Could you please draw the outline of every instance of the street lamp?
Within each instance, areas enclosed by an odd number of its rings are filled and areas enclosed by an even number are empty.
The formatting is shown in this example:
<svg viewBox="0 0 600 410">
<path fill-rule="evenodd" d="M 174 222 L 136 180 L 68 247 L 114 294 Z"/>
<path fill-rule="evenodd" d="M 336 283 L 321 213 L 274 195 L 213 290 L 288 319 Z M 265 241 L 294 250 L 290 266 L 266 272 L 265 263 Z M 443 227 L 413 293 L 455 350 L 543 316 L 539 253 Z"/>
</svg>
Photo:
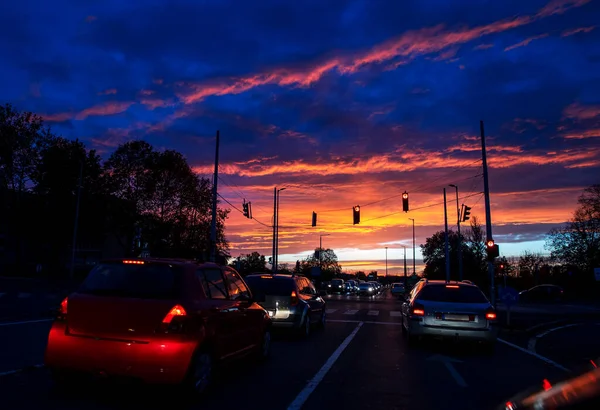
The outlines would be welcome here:
<svg viewBox="0 0 600 410">
<path fill-rule="evenodd" d="M 326 236 L 330 236 L 330 234 L 320 234 L 319 254 L 319 267 L 322 268 L 322 253 L 323 249 L 322 244 L 322 237 Z"/>
<path fill-rule="evenodd" d="M 415 219 L 413 218 L 407 218 L 412 221 L 412 225 L 413 245 L 413 274 L 416 275 L 416 262 L 415 243 Z"/>
<path fill-rule="evenodd" d="M 275 223 L 275 241 L 274 264 L 274 273 L 277 273 L 278 265 L 278 240 L 279 218 L 279 200 L 280 192 L 286 190 L 286 187 L 275 190 L 277 191 L 276 192 L 276 200 Z"/>
<path fill-rule="evenodd" d="M 450 187 L 454 187 L 456 192 L 456 196 L 457 218 L 458 241 L 459 275 L 459 280 L 462 281 L 463 279 L 463 269 L 462 250 L 461 239 L 460 220 L 459 195 L 458 190 L 458 186 L 454 184 L 449 184 Z"/>
<path fill-rule="evenodd" d="M 385 247 L 386 263 L 386 278 L 387 280 L 388 272 L 388 252 L 387 254 L 388 247 Z"/>
</svg>

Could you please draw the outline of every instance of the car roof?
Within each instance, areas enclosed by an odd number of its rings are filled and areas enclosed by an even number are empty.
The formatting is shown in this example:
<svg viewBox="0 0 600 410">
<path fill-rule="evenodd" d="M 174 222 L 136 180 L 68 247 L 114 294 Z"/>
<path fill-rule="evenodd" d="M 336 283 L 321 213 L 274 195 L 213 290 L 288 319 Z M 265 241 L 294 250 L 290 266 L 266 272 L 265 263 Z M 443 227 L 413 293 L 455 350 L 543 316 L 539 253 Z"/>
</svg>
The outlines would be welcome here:
<svg viewBox="0 0 600 410">
<path fill-rule="evenodd" d="M 256 274 L 251 274 L 246 276 L 246 278 L 259 278 L 267 276 L 275 278 L 293 279 L 299 277 L 304 277 L 303 275 L 299 275 L 279 274 L 275 274 L 265 273 L 259 274 L 261 273 L 254 273 Z"/>
<path fill-rule="evenodd" d="M 125 261 L 131 261 L 153 263 L 163 264 L 180 265 L 194 265 L 200 268 L 205 268 L 209 267 L 214 268 L 219 268 L 223 267 L 215 263 L 209 262 L 200 262 L 193 260 L 189 259 L 177 258 L 139 258 L 119 258 L 103 259 L 98 263 L 117 263 Z"/>
<path fill-rule="evenodd" d="M 425 286 L 430 285 L 456 285 L 468 287 L 475 287 L 477 286 L 471 283 L 459 281 L 448 281 L 448 282 L 444 280 L 429 280 L 425 279 Z"/>
</svg>

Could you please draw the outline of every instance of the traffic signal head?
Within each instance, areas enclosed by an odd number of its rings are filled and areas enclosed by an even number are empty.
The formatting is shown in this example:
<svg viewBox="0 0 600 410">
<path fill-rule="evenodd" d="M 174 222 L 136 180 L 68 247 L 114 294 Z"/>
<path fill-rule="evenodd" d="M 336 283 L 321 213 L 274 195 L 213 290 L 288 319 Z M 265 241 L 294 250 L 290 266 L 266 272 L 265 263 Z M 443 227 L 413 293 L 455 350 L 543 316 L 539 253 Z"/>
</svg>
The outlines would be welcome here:
<svg viewBox="0 0 600 410">
<path fill-rule="evenodd" d="M 353 207 L 353 224 L 359 224 L 360 222 L 360 205 L 359 207 L 358 205 Z"/>
<path fill-rule="evenodd" d="M 409 210 L 409 196 L 407 192 L 405 191 L 402 195 L 403 212 L 408 212 Z"/>
<path fill-rule="evenodd" d="M 494 247 L 495 243 L 493 240 L 488 240 L 486 243 L 486 247 L 489 249 Z"/>
<path fill-rule="evenodd" d="M 249 203 L 243 203 L 243 213 L 246 218 L 248 218 L 250 217 L 249 210 Z"/>
<path fill-rule="evenodd" d="M 487 240 L 486 242 L 486 246 L 487 256 L 489 261 L 493 261 L 494 259 L 495 258 L 499 256 L 499 246 L 492 240 Z"/>
<path fill-rule="evenodd" d="M 317 224 L 317 213 L 313 211 L 312 216 L 312 227 L 315 227 Z"/>
<path fill-rule="evenodd" d="M 470 219 L 471 207 L 469 207 L 463 204 L 462 221 L 463 222 L 464 222 Z"/>
</svg>

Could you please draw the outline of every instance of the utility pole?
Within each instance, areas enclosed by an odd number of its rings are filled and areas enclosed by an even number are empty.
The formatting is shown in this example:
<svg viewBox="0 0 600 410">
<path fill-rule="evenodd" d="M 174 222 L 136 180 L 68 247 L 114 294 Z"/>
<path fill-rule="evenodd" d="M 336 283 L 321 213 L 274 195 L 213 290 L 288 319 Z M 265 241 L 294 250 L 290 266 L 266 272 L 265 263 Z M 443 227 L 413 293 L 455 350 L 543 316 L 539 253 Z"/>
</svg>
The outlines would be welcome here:
<svg viewBox="0 0 600 410">
<path fill-rule="evenodd" d="M 407 271 L 406 254 L 406 246 L 404 246 L 404 283 L 405 293 L 407 290 Z"/>
<path fill-rule="evenodd" d="M 445 264 L 446 282 L 450 282 L 450 270 L 449 249 L 449 245 L 448 222 L 447 217 L 446 194 L 446 188 L 443 188 L 444 206 L 444 213 L 445 235 Z"/>
<path fill-rule="evenodd" d="M 486 242 L 493 240 L 491 216 L 490 197 L 488 177 L 487 158 L 485 140 L 484 124 L 482 120 L 480 120 L 480 129 L 482 149 L 483 174 L 484 184 L 484 194 L 486 214 Z M 495 298 L 495 289 L 494 266 L 493 261 L 488 258 L 488 274 L 490 278 L 490 296 L 492 305 L 496 307 Z"/>
<path fill-rule="evenodd" d="M 286 189 L 286 187 L 279 189 L 277 189 L 276 194 L 276 201 L 275 222 L 275 255 L 275 261 L 276 271 L 278 268 L 278 246 L 279 214 L 279 202 L 280 192 Z"/>
<path fill-rule="evenodd" d="M 276 254 L 276 224 L 277 202 L 277 187 L 274 187 L 274 192 L 273 225 L 273 233 L 272 256 L 272 273 L 275 274 L 277 269 Z"/>
<path fill-rule="evenodd" d="M 453 184 L 448 185 L 454 187 L 456 191 L 456 196 L 457 218 L 458 242 L 458 252 L 459 280 L 462 281 L 463 279 L 463 268 L 462 249 L 462 245 L 461 230 L 460 226 L 461 222 L 461 217 L 460 213 L 459 200 L 458 186 Z"/>
<path fill-rule="evenodd" d="M 413 218 L 409 218 L 412 222 L 413 250 L 413 275 L 416 275 L 416 257 L 415 248 L 416 244 L 415 237 L 415 219 Z"/>
<path fill-rule="evenodd" d="M 220 134 L 217 129 L 216 136 L 216 148 L 215 157 L 214 172 L 213 181 L 212 204 L 211 236 L 210 239 L 211 244 L 210 255 L 210 262 L 216 262 L 217 250 L 217 235 L 216 231 L 217 219 L 217 205 L 218 183 L 219 150 Z"/>
<path fill-rule="evenodd" d="M 73 279 L 74 277 L 75 260 L 77 239 L 78 225 L 79 218 L 80 200 L 82 184 L 83 166 L 83 160 L 82 158 L 80 165 L 78 183 L 76 199 L 76 205 L 73 236 L 72 250 L 70 272 L 70 278 Z"/>
<path fill-rule="evenodd" d="M 385 247 L 386 263 L 386 280 L 388 276 L 388 252 L 387 254 L 388 247 Z"/>
</svg>

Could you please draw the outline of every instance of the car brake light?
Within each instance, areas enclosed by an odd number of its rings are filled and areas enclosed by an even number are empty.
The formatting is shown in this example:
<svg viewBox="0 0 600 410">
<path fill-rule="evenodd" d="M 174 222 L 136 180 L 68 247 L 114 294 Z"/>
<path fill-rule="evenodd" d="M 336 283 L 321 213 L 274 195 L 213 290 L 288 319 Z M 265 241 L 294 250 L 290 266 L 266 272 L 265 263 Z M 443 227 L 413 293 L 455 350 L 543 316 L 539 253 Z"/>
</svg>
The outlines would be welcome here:
<svg viewBox="0 0 600 410">
<path fill-rule="evenodd" d="M 411 312 L 412 310 L 412 315 L 417 316 L 423 316 L 425 315 L 424 306 L 423 306 L 419 304 L 414 304 L 412 307 Z"/>
<path fill-rule="evenodd" d="M 297 305 L 299 302 L 299 300 L 297 294 L 295 290 L 292 290 L 291 295 L 291 296 L 290 304 L 293 306 Z"/>
<path fill-rule="evenodd" d="M 65 297 L 62 301 L 60 305 L 59 312 L 61 315 L 65 315 L 67 314 L 68 302 L 68 297 Z"/>
<path fill-rule="evenodd" d="M 497 318 L 496 312 L 492 310 L 488 310 L 486 313 L 485 318 L 488 320 L 496 320 Z"/>
<path fill-rule="evenodd" d="M 134 260 L 123 260 L 122 263 L 127 264 L 139 264 L 141 265 L 145 263 L 144 261 Z"/>
<path fill-rule="evenodd" d="M 444 287 L 454 289 L 459 289 L 459 286 L 457 285 L 447 285 Z"/>
<path fill-rule="evenodd" d="M 162 322 L 164 324 L 170 324 L 174 317 L 179 316 L 186 316 L 186 312 L 184 308 L 180 305 L 176 305 L 170 310 L 164 318 Z"/>
</svg>

